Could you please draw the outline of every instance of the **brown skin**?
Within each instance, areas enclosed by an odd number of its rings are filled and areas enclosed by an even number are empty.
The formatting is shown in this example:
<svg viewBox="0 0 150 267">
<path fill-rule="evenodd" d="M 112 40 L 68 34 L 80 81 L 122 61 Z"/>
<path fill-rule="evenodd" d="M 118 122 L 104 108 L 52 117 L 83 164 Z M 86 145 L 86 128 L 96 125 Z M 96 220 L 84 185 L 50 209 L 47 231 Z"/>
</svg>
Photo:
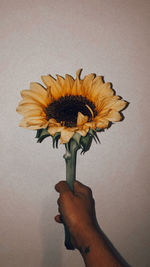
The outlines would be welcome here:
<svg viewBox="0 0 150 267">
<path fill-rule="evenodd" d="M 117 252 L 112 245 L 105 236 L 101 230 L 97 222 L 95 209 L 95 205 L 91 189 L 77 181 L 75 181 L 74 186 L 74 192 L 70 191 L 68 184 L 64 181 L 60 181 L 55 187 L 56 190 L 60 195 L 57 202 L 58 204 L 58 210 L 60 214 L 56 215 L 55 218 L 56 222 L 62 223 L 62 216 L 70 232 L 71 236 L 71 241 L 74 247 L 79 250 L 84 260 L 86 267 L 111 267 L 130 266 L 119 256 L 121 255 L 117 256 Z"/>
</svg>

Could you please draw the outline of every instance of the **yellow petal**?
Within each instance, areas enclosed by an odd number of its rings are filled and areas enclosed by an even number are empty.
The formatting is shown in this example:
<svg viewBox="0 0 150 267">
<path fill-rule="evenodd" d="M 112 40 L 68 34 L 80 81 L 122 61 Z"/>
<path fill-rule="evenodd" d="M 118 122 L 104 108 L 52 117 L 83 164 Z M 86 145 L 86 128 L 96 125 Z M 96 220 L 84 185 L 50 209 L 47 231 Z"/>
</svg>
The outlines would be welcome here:
<svg viewBox="0 0 150 267">
<path fill-rule="evenodd" d="M 44 122 L 40 120 L 35 120 L 34 122 L 34 120 L 31 122 L 25 119 L 22 119 L 19 125 L 20 127 L 33 129 L 37 130 L 36 129 L 44 128 L 48 127 L 46 126 L 46 122 L 45 124 Z"/>
<path fill-rule="evenodd" d="M 47 107 L 47 106 L 49 102 L 44 99 L 44 97 L 41 97 L 43 96 L 39 94 L 30 90 L 22 90 L 21 92 L 21 96 L 25 99 L 32 99 L 39 103 L 45 107 Z"/>
<path fill-rule="evenodd" d="M 99 89 L 100 89 L 100 95 L 106 96 L 107 97 L 115 95 L 114 94 L 114 92 L 111 87 L 111 83 L 107 82 L 109 83 L 105 83 L 101 85 Z"/>
<path fill-rule="evenodd" d="M 93 81 L 91 87 L 92 88 L 88 91 L 90 99 L 94 102 L 95 102 L 95 101 L 100 94 L 100 88 L 103 86 L 104 82 L 103 84 L 103 80 L 102 76 L 97 76 Z"/>
<path fill-rule="evenodd" d="M 35 116 L 27 117 L 29 116 L 24 116 L 24 119 L 28 122 L 30 122 L 30 124 L 34 124 L 43 122 L 44 124 L 47 123 L 47 120 L 44 118 L 40 116 Z"/>
<path fill-rule="evenodd" d="M 106 119 L 102 119 L 100 120 L 96 123 L 96 127 L 101 128 L 99 129 L 107 128 L 109 123 L 110 122 Z"/>
<path fill-rule="evenodd" d="M 107 119 L 112 122 L 116 122 L 121 120 L 122 118 L 121 114 L 119 112 L 112 110 L 112 112 L 111 110 L 107 116 Z"/>
<path fill-rule="evenodd" d="M 98 113 L 101 112 L 105 109 L 105 110 L 109 110 L 112 106 L 112 105 L 116 103 L 120 98 L 119 96 L 112 96 L 110 97 L 98 97 L 95 101 L 95 103 L 96 109 Z"/>
<path fill-rule="evenodd" d="M 31 117 L 36 117 L 41 116 L 42 118 L 46 118 L 46 115 L 43 111 L 39 110 L 35 110 L 37 109 L 33 110 L 29 110 L 24 113 L 24 118 Z"/>
<path fill-rule="evenodd" d="M 58 125 L 57 124 L 57 122 L 54 118 L 50 118 L 52 119 L 49 119 L 49 123 L 54 124 Z"/>
<path fill-rule="evenodd" d="M 55 80 L 52 76 L 48 75 L 42 75 L 41 78 L 43 82 L 46 86 L 47 87 L 51 87 L 53 85 L 53 81 L 55 81 Z"/>
<path fill-rule="evenodd" d="M 53 97 L 57 100 L 58 98 L 62 96 L 63 91 L 63 87 L 62 89 L 59 83 L 57 83 L 57 82 L 52 76 L 48 75 L 46 76 L 41 76 L 42 80 L 45 84 L 46 86 L 51 88 L 51 93 Z"/>
<path fill-rule="evenodd" d="M 77 126 L 78 126 L 82 125 L 88 121 L 88 116 L 84 116 L 81 112 L 78 112 L 77 122 Z"/>
<path fill-rule="evenodd" d="M 122 100 L 118 100 L 117 102 L 113 104 L 111 108 L 117 111 L 120 111 L 126 107 L 127 104 L 128 103 Z"/>
<path fill-rule="evenodd" d="M 19 125 L 20 127 L 27 128 L 27 122 L 24 118 L 20 121 Z"/>
<path fill-rule="evenodd" d="M 78 78 L 79 80 L 80 76 L 81 72 L 82 72 L 82 68 L 81 68 L 77 70 L 76 73 L 76 78 Z"/>
<path fill-rule="evenodd" d="M 74 84 L 75 81 L 74 81 L 73 77 L 67 74 L 65 76 L 65 80 L 64 85 L 65 93 L 66 95 L 70 95 L 72 92 L 72 88 Z"/>
<path fill-rule="evenodd" d="M 57 81 L 60 85 L 63 89 L 64 87 L 64 83 L 65 81 L 63 77 L 57 74 L 56 77 L 57 75 Z"/>
<path fill-rule="evenodd" d="M 34 104 L 32 104 L 28 103 L 30 104 L 19 105 L 16 109 L 17 112 L 23 115 L 24 114 L 28 111 L 31 110 L 39 110 L 43 111 L 42 107 L 37 104 L 32 103 Z"/>
<path fill-rule="evenodd" d="M 99 87 L 95 87 L 94 92 L 93 94 L 91 89 L 90 94 L 90 99 L 94 102 L 95 104 L 95 101 L 97 106 L 101 104 L 102 101 L 106 98 L 114 96 L 114 92 L 111 88 L 111 84 L 109 83 L 105 83 L 100 86 Z"/>
<path fill-rule="evenodd" d="M 37 100 L 36 102 L 34 99 L 30 98 L 31 99 L 25 98 L 27 99 L 24 99 L 19 102 L 19 106 L 22 106 L 26 104 L 37 104 Z M 40 104 L 39 106 L 41 106 Z"/>
<path fill-rule="evenodd" d="M 66 128 L 62 128 L 61 131 L 61 135 L 60 140 L 62 144 L 69 142 L 69 141 L 72 137 L 74 134 L 74 132 L 69 130 L 69 128 L 64 129 Z"/>
<path fill-rule="evenodd" d="M 95 74 L 91 73 L 92 74 L 88 74 L 88 75 L 84 77 L 82 85 L 82 92 L 83 96 L 89 97 L 88 96 L 91 90 L 93 79 L 95 78 Z"/>
<path fill-rule="evenodd" d="M 59 127 L 55 126 L 57 127 L 53 126 L 48 128 L 48 131 L 53 137 L 56 133 L 61 132 L 62 128 L 63 127 Z"/>
<path fill-rule="evenodd" d="M 92 122 L 87 122 L 83 125 L 83 129 L 87 129 L 92 128 L 90 129 L 95 129 L 96 127 L 95 121 L 90 121 Z"/>
<path fill-rule="evenodd" d="M 76 73 L 76 78 L 73 85 L 71 92 L 72 95 L 80 95 L 81 93 L 81 85 L 79 77 L 82 70 L 83 69 L 79 69 Z"/>
<path fill-rule="evenodd" d="M 31 82 L 30 85 L 30 90 L 34 92 L 38 93 L 44 97 L 46 98 L 47 96 L 47 92 L 45 88 L 40 84 L 35 82 Z"/>
<path fill-rule="evenodd" d="M 93 81 L 92 83 L 92 87 L 98 87 L 104 83 L 103 80 L 103 76 L 96 76 Z"/>
</svg>

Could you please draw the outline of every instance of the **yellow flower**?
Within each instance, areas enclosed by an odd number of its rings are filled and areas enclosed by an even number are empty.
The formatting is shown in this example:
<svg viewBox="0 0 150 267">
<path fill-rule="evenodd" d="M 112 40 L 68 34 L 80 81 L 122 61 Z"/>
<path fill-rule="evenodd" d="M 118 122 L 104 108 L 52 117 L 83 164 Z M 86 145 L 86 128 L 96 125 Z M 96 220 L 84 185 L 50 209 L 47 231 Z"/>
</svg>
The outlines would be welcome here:
<svg viewBox="0 0 150 267">
<path fill-rule="evenodd" d="M 94 74 L 90 74 L 84 77 L 82 81 L 80 78 L 81 69 L 76 72 L 76 79 L 74 80 L 71 75 L 66 74 L 64 78 L 58 75 L 56 79 L 49 75 L 41 77 L 45 87 L 44 87 L 38 83 L 30 83 L 30 89 L 21 91 L 22 100 L 20 102 L 16 110 L 23 116 L 19 126 L 26 128 L 36 130 L 43 129 L 47 129 L 48 133 L 53 137 L 56 133 L 60 133 L 60 137 L 61 143 L 68 143 L 75 133 L 78 133 L 82 136 L 86 136 L 90 129 L 96 131 L 110 127 L 110 123 L 120 121 L 122 118 L 120 111 L 126 107 L 127 103 L 118 96 L 115 95 L 110 83 L 104 83 L 102 76 L 97 76 Z"/>
</svg>

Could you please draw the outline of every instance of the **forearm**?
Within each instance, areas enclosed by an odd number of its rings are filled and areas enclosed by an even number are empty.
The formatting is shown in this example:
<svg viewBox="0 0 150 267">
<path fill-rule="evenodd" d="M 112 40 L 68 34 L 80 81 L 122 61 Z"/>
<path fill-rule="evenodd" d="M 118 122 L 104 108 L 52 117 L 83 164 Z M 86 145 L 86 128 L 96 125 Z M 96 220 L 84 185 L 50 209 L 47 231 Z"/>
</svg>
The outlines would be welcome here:
<svg viewBox="0 0 150 267">
<path fill-rule="evenodd" d="M 93 227 L 89 227 L 89 229 L 85 229 L 85 232 L 83 229 L 83 233 L 79 238 L 79 249 L 82 256 L 84 260 L 86 267 L 107 267 L 105 266 L 112 267 L 121 267 L 130 266 L 121 258 L 119 258 L 119 255 L 115 249 L 115 248 L 110 246 L 108 239 L 106 239 L 106 238 L 101 231 Z"/>
</svg>

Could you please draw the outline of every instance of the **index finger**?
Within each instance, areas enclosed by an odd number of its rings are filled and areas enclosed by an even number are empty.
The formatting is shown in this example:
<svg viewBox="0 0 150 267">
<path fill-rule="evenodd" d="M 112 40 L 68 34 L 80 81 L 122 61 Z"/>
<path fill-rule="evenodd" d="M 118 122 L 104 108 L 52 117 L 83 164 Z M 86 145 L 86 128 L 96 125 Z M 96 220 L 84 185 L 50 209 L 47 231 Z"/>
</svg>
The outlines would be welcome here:
<svg viewBox="0 0 150 267">
<path fill-rule="evenodd" d="M 76 180 L 74 184 L 74 193 L 79 194 L 77 193 L 81 193 L 90 197 L 92 197 L 92 192 L 91 188 L 87 186 Z"/>
<path fill-rule="evenodd" d="M 67 192 L 71 193 L 72 195 L 72 192 L 69 187 L 69 186 L 66 181 L 62 181 L 58 182 L 55 186 L 55 190 L 61 194 Z"/>
</svg>

